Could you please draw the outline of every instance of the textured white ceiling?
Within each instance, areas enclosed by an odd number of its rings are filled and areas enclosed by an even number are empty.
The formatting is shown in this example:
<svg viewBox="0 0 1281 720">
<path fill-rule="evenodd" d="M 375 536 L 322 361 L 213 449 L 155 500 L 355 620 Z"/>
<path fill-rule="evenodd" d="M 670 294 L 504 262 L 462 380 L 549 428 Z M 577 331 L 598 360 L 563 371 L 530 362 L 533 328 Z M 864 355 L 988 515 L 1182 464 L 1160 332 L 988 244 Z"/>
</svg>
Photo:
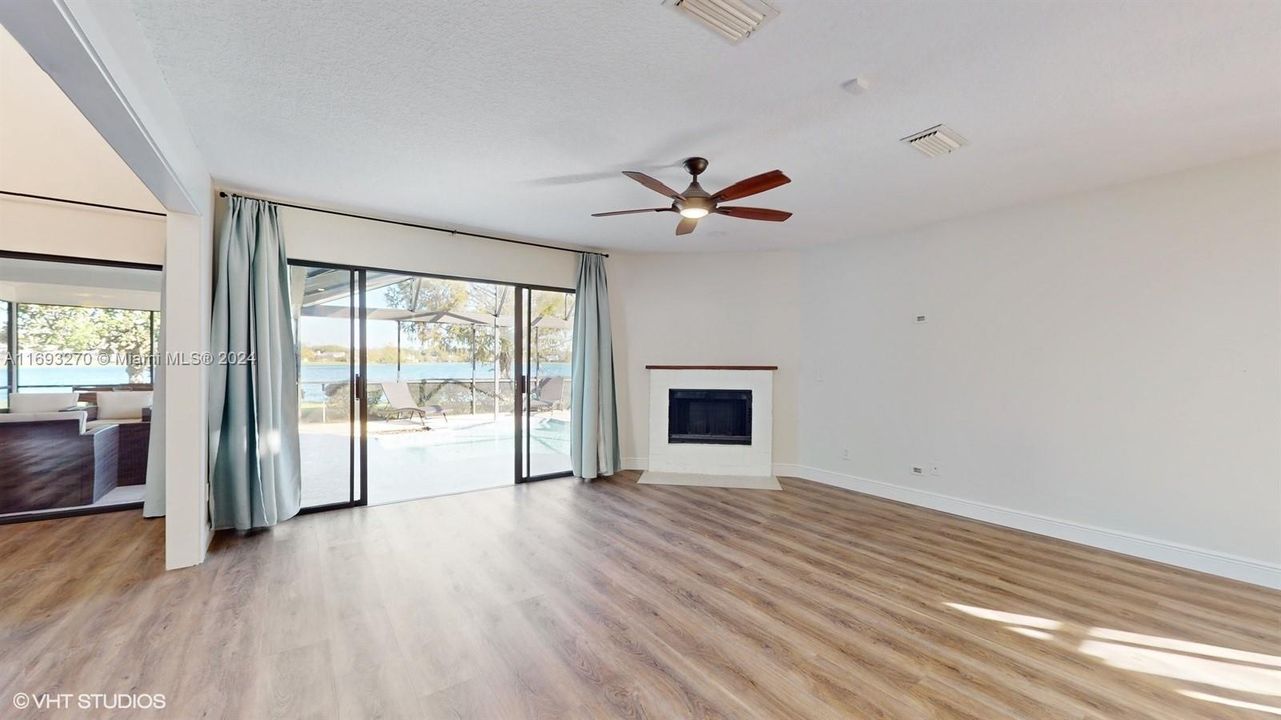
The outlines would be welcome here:
<svg viewBox="0 0 1281 720">
<path fill-rule="evenodd" d="M 1270 0 L 1053 1 L 776 0 L 781 15 L 749 41 L 734 47 L 654 0 L 487 0 L 373 1 L 132 0 L 132 7 L 215 178 L 239 189 L 446 225 L 571 244 L 634 250 L 783 248 L 861 236 L 1281 147 L 1281 3 Z M 677 163 L 690 154 L 711 159 L 704 185 L 711 189 L 775 167 L 792 176 L 793 184 L 739 203 L 794 211 L 783 225 L 711 217 L 691 236 L 675 237 L 670 213 L 593 219 L 590 212 L 664 205 L 662 197 L 615 173 L 626 168 L 647 171 L 679 189 L 687 182 Z M 900 136 L 945 122 L 972 142 L 953 156 L 930 160 L 898 142 Z M 854 75 L 869 78 L 871 90 L 854 97 L 839 88 Z"/>
</svg>

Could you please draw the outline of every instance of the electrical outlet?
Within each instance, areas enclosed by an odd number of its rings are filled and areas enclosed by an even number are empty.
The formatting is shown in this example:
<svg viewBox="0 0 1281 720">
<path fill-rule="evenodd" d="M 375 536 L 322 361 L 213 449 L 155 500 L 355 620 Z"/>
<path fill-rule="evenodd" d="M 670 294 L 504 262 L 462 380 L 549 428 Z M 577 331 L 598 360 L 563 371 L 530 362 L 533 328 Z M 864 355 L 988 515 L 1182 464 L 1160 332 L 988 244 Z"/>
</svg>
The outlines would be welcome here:
<svg viewBox="0 0 1281 720">
<path fill-rule="evenodd" d="M 911 469 L 912 473 L 916 475 L 925 475 L 925 468 L 918 466 L 912 466 Z"/>
<path fill-rule="evenodd" d="M 923 314 L 915 315 L 915 323 L 927 323 L 927 316 Z"/>
<path fill-rule="evenodd" d="M 848 448 L 843 448 L 841 458 L 846 461 L 850 460 L 850 452 Z"/>
</svg>

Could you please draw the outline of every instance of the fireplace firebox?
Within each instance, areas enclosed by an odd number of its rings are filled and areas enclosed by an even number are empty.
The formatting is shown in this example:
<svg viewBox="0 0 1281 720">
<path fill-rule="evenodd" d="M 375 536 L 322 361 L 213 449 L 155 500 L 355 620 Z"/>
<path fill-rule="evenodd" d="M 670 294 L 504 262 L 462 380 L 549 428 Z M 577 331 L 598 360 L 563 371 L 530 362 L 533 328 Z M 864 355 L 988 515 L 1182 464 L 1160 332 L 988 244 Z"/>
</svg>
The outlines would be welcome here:
<svg viewBox="0 0 1281 720">
<path fill-rule="evenodd" d="M 682 389 L 670 388 L 668 402 L 668 443 L 688 444 L 752 445 L 752 390 L 697 389 Z"/>
</svg>

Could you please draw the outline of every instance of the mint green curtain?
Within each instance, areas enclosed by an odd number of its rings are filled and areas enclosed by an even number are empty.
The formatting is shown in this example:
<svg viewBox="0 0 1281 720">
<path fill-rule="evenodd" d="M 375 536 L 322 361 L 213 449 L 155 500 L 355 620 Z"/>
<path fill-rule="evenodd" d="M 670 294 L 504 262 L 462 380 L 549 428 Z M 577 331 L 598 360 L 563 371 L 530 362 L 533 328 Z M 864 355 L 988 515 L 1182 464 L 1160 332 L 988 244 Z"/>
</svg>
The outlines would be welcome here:
<svg viewBox="0 0 1281 720">
<path fill-rule="evenodd" d="M 571 398 L 571 466 L 575 476 L 589 479 L 612 474 L 621 467 L 618 431 L 611 325 L 605 265 L 601 254 L 580 254 L 576 286 L 574 322 Z"/>
<path fill-rule="evenodd" d="M 210 433 L 211 515 L 215 529 L 235 528 L 241 530 L 269 527 L 294 516 L 299 511 L 301 495 L 297 363 L 291 314 L 288 265 L 275 204 L 234 196 L 230 198 L 216 254 L 214 302 L 210 348 L 214 359 L 210 374 Z"/>
</svg>

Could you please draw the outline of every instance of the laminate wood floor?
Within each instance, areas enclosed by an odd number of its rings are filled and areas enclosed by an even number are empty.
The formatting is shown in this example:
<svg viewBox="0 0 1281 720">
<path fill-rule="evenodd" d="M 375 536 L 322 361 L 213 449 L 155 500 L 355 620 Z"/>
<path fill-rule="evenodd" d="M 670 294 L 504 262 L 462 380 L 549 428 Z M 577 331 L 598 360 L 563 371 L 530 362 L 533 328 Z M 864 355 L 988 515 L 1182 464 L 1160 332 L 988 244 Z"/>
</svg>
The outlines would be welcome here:
<svg viewBox="0 0 1281 720">
<path fill-rule="evenodd" d="M 130 512 L 0 527 L 0 717 L 84 717 L 80 711 L 18 713 L 9 707 L 14 693 L 164 693 L 164 711 L 99 713 L 111 717 L 244 718 L 872 718 L 1079 719 L 1275 717 L 1281 710 L 1281 593 L 1005 529 L 786 477 L 783 492 L 638 485 L 633 472 L 595 483 L 561 480 L 407 503 L 303 516 L 262 534 L 218 536 L 203 566 L 163 573 L 163 525 Z"/>
</svg>

